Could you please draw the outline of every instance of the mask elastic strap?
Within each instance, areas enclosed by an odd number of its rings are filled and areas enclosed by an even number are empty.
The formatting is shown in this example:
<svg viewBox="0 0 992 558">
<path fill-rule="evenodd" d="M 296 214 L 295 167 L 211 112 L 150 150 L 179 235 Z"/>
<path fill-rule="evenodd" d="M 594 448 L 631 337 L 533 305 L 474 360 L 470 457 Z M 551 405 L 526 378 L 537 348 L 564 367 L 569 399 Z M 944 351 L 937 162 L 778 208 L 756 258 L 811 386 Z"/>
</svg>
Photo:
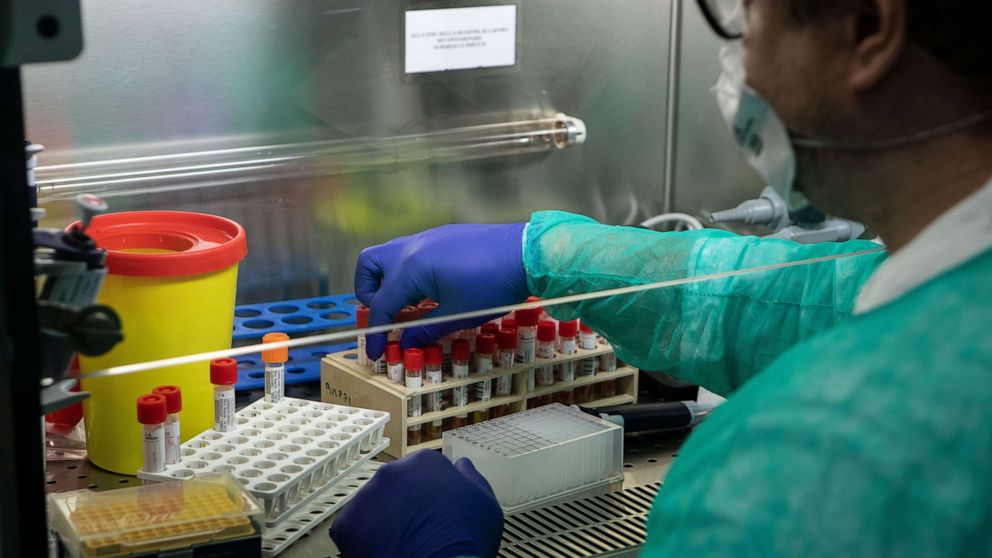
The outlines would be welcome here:
<svg viewBox="0 0 992 558">
<path fill-rule="evenodd" d="M 860 143 L 848 143 L 804 138 L 792 136 L 791 140 L 794 145 L 798 147 L 813 149 L 824 149 L 844 151 L 865 151 L 891 149 L 948 135 L 971 127 L 988 119 L 992 118 L 992 110 L 977 113 L 957 121 L 909 135 L 886 140 Z"/>
</svg>

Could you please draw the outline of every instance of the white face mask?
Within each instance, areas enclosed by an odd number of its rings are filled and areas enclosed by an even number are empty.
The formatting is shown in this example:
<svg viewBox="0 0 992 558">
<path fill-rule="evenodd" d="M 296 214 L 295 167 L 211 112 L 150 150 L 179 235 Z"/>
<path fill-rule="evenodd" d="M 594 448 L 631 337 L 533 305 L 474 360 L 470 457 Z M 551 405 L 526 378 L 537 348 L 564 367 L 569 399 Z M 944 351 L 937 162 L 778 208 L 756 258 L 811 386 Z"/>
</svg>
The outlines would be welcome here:
<svg viewBox="0 0 992 558">
<path fill-rule="evenodd" d="M 756 91 L 747 85 L 740 42 L 733 42 L 722 45 L 720 52 L 722 72 L 717 83 L 711 90 L 716 96 L 721 113 L 750 164 L 759 174 L 785 201 L 791 216 L 802 222 L 819 221 L 824 217 L 811 206 L 805 195 L 795 190 L 797 167 L 794 147 L 843 151 L 875 151 L 896 148 L 929 140 L 960 131 L 992 118 L 992 110 L 977 113 L 953 122 L 929 129 L 890 139 L 866 142 L 850 142 L 791 137 L 786 126 L 768 102 Z"/>
<path fill-rule="evenodd" d="M 712 89 L 717 99 L 721 113 L 750 164 L 764 180 L 766 184 L 772 187 L 786 203 L 791 214 L 809 209 L 810 204 L 804 195 L 794 190 L 796 175 L 796 158 L 787 128 L 771 106 L 757 91 L 747 85 L 739 41 L 722 45 L 720 52 L 722 72 L 717 83 Z"/>
</svg>

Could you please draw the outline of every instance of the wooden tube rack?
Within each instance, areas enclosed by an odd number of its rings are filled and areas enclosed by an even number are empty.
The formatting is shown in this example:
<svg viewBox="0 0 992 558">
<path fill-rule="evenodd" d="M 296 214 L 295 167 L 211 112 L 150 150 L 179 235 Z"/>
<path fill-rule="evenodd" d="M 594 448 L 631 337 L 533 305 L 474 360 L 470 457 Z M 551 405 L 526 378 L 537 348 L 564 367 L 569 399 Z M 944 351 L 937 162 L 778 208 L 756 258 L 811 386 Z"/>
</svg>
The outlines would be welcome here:
<svg viewBox="0 0 992 558">
<path fill-rule="evenodd" d="M 616 370 L 611 372 L 598 372 L 593 376 L 577 376 L 570 382 L 555 381 L 553 386 L 537 386 L 533 391 L 527 392 L 527 371 L 571 361 L 580 361 L 613 352 L 613 347 L 601 340 L 597 349 L 578 349 L 576 353 L 569 355 L 559 353 L 553 358 L 536 358 L 535 363 L 517 363 L 510 369 L 496 369 L 486 374 L 471 373 L 468 378 L 456 379 L 446 374 L 441 384 L 427 384 L 417 389 L 410 389 L 392 382 L 384 375 L 373 374 L 358 364 L 356 349 L 327 355 L 321 363 L 321 398 L 325 402 L 390 412 L 391 420 L 386 426 L 386 435 L 391 441 L 385 452 L 394 457 L 401 457 L 420 449 L 439 449 L 443 443 L 441 438 L 426 440 L 426 428 L 422 429 L 424 439 L 420 444 L 407 445 L 407 427 L 419 424 L 425 425 L 439 419 L 443 420 L 447 429 L 448 418 L 468 413 L 470 419 L 474 413 L 504 406 L 506 415 L 526 410 L 529 400 L 593 385 L 594 397 L 580 402 L 583 406 L 609 406 L 636 402 L 638 385 L 638 369 L 618 363 Z M 448 408 L 435 412 L 424 412 L 420 417 L 407 417 L 411 396 L 421 396 L 439 391 L 449 391 L 456 387 L 473 385 L 484 380 L 491 380 L 506 375 L 512 375 L 511 395 L 493 398 L 487 401 L 471 401 L 468 405 Z M 615 382 L 615 395 L 601 398 L 597 386 L 611 381 Z"/>
</svg>

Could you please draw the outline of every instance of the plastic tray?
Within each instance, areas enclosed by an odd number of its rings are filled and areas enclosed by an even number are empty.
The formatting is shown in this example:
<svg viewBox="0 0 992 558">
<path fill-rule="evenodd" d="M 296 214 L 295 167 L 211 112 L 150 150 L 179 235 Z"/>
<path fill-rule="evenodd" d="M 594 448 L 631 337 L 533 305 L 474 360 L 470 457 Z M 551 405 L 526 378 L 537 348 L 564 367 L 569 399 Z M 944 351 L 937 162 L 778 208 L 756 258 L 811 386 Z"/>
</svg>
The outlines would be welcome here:
<svg viewBox="0 0 992 558">
<path fill-rule="evenodd" d="M 320 375 L 321 361 L 327 354 L 356 349 L 356 342 L 342 344 L 310 347 L 289 350 L 289 360 L 286 366 L 285 385 L 291 385 L 302 383 L 319 381 Z M 237 357 L 238 367 L 238 382 L 235 389 L 239 391 L 260 389 L 264 388 L 264 365 L 257 354 L 243 357 Z"/>
<path fill-rule="evenodd" d="M 259 521 L 263 511 L 260 506 L 229 474 L 214 473 L 199 476 L 187 482 L 172 482 L 100 492 L 86 489 L 48 495 L 49 524 L 56 532 L 70 555 L 76 557 L 113 557 L 161 551 L 175 552 L 206 543 L 231 541 L 258 534 L 262 530 Z"/>
<path fill-rule="evenodd" d="M 139 470 L 138 477 L 147 480 L 162 481 L 190 478 L 197 473 L 210 471 L 229 472 L 264 504 L 266 525 L 274 525 L 288 516 L 318 494 L 323 486 L 328 486 L 388 446 L 388 439 L 383 437 L 384 428 L 389 419 L 389 413 L 290 398 L 277 403 L 268 403 L 261 399 L 239 411 L 236 430 L 227 434 L 209 430 L 183 443 L 181 450 L 183 462 L 168 466 L 163 473 L 149 473 Z"/>
<path fill-rule="evenodd" d="M 339 482 L 322 490 L 321 494 L 313 499 L 309 504 L 293 514 L 278 525 L 265 530 L 262 543 L 262 555 L 267 558 L 278 555 L 300 538 L 347 504 L 361 487 L 369 481 L 382 464 L 378 462 L 370 461 Z"/>
<path fill-rule="evenodd" d="M 279 331 L 292 335 L 306 334 L 330 329 L 351 327 L 355 325 L 356 311 L 359 303 L 352 293 L 345 294 L 242 305 L 235 307 L 233 341 L 256 342 L 267 333 Z M 341 344 L 290 349 L 285 378 L 286 385 L 320 380 L 320 360 L 328 354 L 356 348 L 355 341 Z M 264 367 L 257 354 L 237 358 L 239 365 L 238 382 L 236 386 L 237 391 L 260 389 L 264 384 Z"/>
<path fill-rule="evenodd" d="M 241 305 L 235 307 L 233 339 L 238 340 L 259 338 L 271 331 L 280 331 L 291 335 L 349 326 L 355 323 L 356 312 L 360 302 L 351 293 L 345 294 L 253 304 Z"/>
<path fill-rule="evenodd" d="M 444 454 L 453 461 L 463 457 L 470 458 L 478 470 L 491 484 L 499 502 L 505 511 L 511 512 L 553 495 L 585 488 L 622 475 L 623 443 L 622 427 L 557 403 L 443 433 Z"/>
</svg>

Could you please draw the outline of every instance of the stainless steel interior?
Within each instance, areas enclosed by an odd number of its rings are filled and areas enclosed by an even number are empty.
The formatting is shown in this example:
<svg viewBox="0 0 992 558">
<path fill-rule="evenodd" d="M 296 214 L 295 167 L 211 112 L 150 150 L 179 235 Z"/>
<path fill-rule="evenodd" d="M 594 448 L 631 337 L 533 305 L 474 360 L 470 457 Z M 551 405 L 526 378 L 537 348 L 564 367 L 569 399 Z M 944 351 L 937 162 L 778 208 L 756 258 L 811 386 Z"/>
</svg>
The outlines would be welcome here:
<svg viewBox="0 0 992 558">
<path fill-rule="evenodd" d="M 76 61 L 28 67 L 24 72 L 29 137 L 46 146 L 38 173 L 50 226 L 65 225 L 72 217 L 70 203 L 50 190 L 56 178 L 89 173 L 112 160 L 114 172 L 142 170 L 159 164 L 158 172 L 183 167 L 192 153 L 264 146 L 283 147 L 308 142 L 362 142 L 462 127 L 551 117 L 560 111 L 583 120 L 588 127 L 588 142 L 568 149 L 446 163 L 353 164 L 353 172 L 329 174 L 315 168 L 289 176 L 271 176 L 264 167 L 270 151 L 228 161 L 241 171 L 234 180 L 144 181 L 148 188 L 106 191 L 113 210 L 174 209 L 213 212 L 240 221 L 249 233 L 249 255 L 240 268 L 239 303 L 351 291 L 353 263 L 362 247 L 428 227 L 453 222 L 525 220 L 533 210 L 555 208 L 583 213 L 610 224 L 632 224 L 665 210 L 666 138 L 669 73 L 676 69 L 680 78 L 674 118 L 672 209 L 698 214 L 735 204 L 760 190 L 755 178 L 738 157 L 708 91 L 718 74 L 717 42 L 691 1 L 681 6 L 681 55 L 670 69 L 671 4 L 656 0 L 520 0 L 519 63 L 509 71 L 470 70 L 410 78 L 401 72 L 401 21 L 403 9 L 425 6 L 422 2 L 374 0 L 276 0 L 159 3 L 106 0 L 83 2 L 85 50 Z M 429 7 L 472 5 L 480 2 L 431 3 Z"/>
</svg>

